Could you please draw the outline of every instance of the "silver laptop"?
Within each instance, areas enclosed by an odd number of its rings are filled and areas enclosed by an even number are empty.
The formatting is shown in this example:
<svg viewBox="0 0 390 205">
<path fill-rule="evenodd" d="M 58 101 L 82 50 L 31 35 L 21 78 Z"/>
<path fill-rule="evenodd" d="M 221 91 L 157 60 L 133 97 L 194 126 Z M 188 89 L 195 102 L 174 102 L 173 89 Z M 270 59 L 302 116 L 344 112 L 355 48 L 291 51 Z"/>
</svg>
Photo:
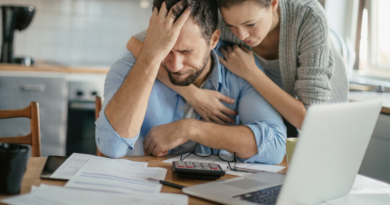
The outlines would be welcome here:
<svg viewBox="0 0 390 205">
<path fill-rule="evenodd" d="M 308 109 L 298 141 L 286 176 L 274 173 L 262 172 L 223 181 L 217 181 L 184 188 L 184 193 L 224 204 L 275 204 L 279 205 L 312 204 L 319 204 L 345 195 L 350 192 L 372 134 L 383 103 L 376 101 L 371 102 L 349 103 L 318 105 L 313 105 Z"/>
</svg>

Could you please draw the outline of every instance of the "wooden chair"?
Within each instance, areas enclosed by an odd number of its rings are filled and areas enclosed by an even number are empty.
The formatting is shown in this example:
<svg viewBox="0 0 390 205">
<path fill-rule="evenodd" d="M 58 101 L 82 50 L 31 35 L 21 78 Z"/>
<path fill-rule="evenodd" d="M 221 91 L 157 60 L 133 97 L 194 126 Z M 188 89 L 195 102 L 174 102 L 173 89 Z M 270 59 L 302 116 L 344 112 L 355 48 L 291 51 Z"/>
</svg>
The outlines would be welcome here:
<svg viewBox="0 0 390 205">
<path fill-rule="evenodd" d="M 25 117 L 30 118 L 30 127 L 31 131 L 28 135 L 19 137 L 0 137 L 0 142 L 5 143 L 15 143 L 28 144 L 32 146 L 31 157 L 41 157 L 41 142 L 40 131 L 39 108 L 39 103 L 32 101 L 29 106 L 23 109 L 13 110 L 4 110 L 0 111 L 0 119 L 12 118 L 21 117 Z"/>
<path fill-rule="evenodd" d="M 97 120 L 99 116 L 100 110 L 101 112 L 102 104 L 102 100 L 100 96 L 96 96 L 95 101 L 95 120 Z M 97 156 L 104 156 L 100 151 L 97 146 Z"/>
</svg>

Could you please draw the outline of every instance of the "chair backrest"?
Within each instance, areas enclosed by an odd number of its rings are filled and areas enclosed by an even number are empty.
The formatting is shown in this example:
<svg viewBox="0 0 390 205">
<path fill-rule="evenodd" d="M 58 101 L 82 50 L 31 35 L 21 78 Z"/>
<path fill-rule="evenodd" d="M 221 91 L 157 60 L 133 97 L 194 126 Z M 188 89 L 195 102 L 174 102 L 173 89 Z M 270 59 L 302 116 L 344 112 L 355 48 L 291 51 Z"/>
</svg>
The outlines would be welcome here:
<svg viewBox="0 0 390 205">
<path fill-rule="evenodd" d="M 1 137 L 0 142 L 5 143 L 15 143 L 28 144 L 32 146 L 31 157 L 41 157 L 41 143 L 40 130 L 39 109 L 39 105 L 36 101 L 32 101 L 29 106 L 23 109 L 13 110 L 0 110 L 0 119 L 23 117 L 30 118 L 30 128 L 31 132 L 26 136 L 14 137 Z"/>
<path fill-rule="evenodd" d="M 100 96 L 96 96 L 95 99 L 95 120 L 97 120 L 99 116 L 100 110 L 101 112 L 102 104 L 102 100 Z M 100 151 L 97 146 L 97 156 L 104 156 Z"/>
</svg>

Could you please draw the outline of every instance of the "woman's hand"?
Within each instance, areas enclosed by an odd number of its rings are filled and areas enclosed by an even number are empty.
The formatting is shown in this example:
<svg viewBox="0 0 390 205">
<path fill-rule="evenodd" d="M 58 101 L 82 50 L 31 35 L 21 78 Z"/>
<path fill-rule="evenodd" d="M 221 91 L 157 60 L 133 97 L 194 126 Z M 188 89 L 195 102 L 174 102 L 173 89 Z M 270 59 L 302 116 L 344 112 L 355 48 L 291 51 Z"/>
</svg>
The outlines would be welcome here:
<svg viewBox="0 0 390 205">
<path fill-rule="evenodd" d="M 212 121 L 216 123 L 226 125 L 229 123 L 235 123 L 235 120 L 227 116 L 228 115 L 236 116 L 239 113 L 227 107 L 220 102 L 221 101 L 228 103 L 234 103 L 234 99 L 228 97 L 214 90 L 202 89 L 197 88 L 195 92 L 190 93 L 186 96 L 186 100 L 191 104 L 198 114 L 202 117 L 204 121 L 208 121 L 208 122 Z"/>
<path fill-rule="evenodd" d="M 221 52 L 225 59 L 221 57 L 219 57 L 220 62 L 230 71 L 244 79 L 248 81 L 248 78 L 251 77 L 254 70 L 258 69 L 258 68 L 255 62 L 254 55 L 250 50 L 242 46 L 241 49 L 239 46 L 235 45 L 234 44 L 233 48 L 229 46 L 220 49 Z"/>
</svg>

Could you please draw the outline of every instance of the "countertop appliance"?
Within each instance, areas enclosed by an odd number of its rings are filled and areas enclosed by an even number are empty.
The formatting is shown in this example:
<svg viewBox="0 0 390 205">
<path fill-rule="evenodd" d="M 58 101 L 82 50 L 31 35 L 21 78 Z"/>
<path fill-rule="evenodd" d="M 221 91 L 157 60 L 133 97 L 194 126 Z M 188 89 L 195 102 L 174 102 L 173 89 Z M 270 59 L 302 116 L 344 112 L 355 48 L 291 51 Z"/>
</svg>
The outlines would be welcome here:
<svg viewBox="0 0 390 205">
<path fill-rule="evenodd" d="M 95 129 L 95 95 L 103 96 L 104 88 L 105 75 L 95 74 L 79 74 L 73 75 L 69 78 L 69 94 L 68 109 L 67 126 L 66 149 L 66 155 L 70 156 L 73 152 L 91 154 L 96 154 Z"/>
<path fill-rule="evenodd" d="M 15 30 L 21 31 L 28 27 L 29 23 L 30 24 L 35 13 L 35 6 L 25 6 L 5 5 L 1 5 L 2 13 L 2 30 L 3 28 L 2 37 L 2 50 L 0 62 L 3 63 L 12 63 L 23 64 L 29 66 L 33 64 L 33 60 L 29 57 L 18 58 L 14 58 L 13 53 L 13 46 L 14 34 Z"/>
</svg>

